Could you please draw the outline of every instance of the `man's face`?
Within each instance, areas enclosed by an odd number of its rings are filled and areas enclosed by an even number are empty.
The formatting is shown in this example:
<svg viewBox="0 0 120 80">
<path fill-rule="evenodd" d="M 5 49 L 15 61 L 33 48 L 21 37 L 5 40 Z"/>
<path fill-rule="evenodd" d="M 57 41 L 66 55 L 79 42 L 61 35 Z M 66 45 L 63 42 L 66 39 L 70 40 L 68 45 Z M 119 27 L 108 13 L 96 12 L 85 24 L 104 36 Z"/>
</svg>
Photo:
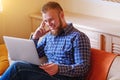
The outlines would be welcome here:
<svg viewBox="0 0 120 80">
<path fill-rule="evenodd" d="M 56 36 L 60 34 L 63 29 L 62 26 L 61 16 L 59 12 L 58 14 L 58 11 L 53 9 L 48 10 L 46 13 L 44 13 L 42 14 L 43 18 L 44 23 L 45 21 L 46 26 L 48 26 L 52 34 Z"/>
</svg>

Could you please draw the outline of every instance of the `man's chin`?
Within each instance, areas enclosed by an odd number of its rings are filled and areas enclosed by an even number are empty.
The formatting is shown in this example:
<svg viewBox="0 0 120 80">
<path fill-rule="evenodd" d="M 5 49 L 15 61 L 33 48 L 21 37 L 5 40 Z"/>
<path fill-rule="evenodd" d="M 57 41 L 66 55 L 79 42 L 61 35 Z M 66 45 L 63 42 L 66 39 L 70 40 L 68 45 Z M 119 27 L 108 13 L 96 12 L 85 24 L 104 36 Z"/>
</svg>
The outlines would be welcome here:
<svg viewBox="0 0 120 80">
<path fill-rule="evenodd" d="M 52 35 L 57 36 L 58 34 L 58 32 L 54 30 L 52 30 L 51 33 Z"/>
</svg>

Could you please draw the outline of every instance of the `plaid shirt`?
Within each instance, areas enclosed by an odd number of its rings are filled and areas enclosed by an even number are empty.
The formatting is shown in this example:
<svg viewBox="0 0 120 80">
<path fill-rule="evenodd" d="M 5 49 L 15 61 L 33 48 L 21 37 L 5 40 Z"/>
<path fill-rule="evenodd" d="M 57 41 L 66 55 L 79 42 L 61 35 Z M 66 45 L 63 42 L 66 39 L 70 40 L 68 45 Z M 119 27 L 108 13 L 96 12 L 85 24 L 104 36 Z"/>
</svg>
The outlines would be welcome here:
<svg viewBox="0 0 120 80">
<path fill-rule="evenodd" d="M 59 70 L 58 74 L 61 75 L 72 77 L 80 77 L 82 79 L 83 75 L 84 77 L 89 68 L 90 64 L 90 42 L 88 38 L 85 34 L 74 28 L 72 24 L 68 24 L 68 26 L 64 29 L 64 33 L 63 31 L 62 34 L 58 36 L 54 36 L 49 33 L 44 37 L 40 43 L 37 43 L 37 41 L 34 42 L 37 44 L 37 48 L 39 56 L 39 57 L 43 57 L 41 56 L 46 55 L 48 59 L 49 62 L 53 62 L 59 65 Z"/>
</svg>

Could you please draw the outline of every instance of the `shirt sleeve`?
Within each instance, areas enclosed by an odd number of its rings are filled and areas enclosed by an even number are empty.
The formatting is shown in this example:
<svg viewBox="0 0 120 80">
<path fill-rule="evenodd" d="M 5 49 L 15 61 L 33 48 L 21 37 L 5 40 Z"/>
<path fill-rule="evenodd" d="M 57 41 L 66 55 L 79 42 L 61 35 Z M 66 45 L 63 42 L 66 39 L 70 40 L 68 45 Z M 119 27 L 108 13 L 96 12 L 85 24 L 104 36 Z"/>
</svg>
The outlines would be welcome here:
<svg viewBox="0 0 120 80">
<path fill-rule="evenodd" d="M 85 76 L 88 70 L 89 70 L 90 62 L 90 42 L 88 37 L 83 33 L 76 35 L 74 40 L 73 41 L 73 47 L 74 51 L 73 49 L 74 53 L 74 64 L 70 65 L 61 65 L 60 63 L 59 68 L 59 74 L 72 77 L 76 77 Z"/>
<path fill-rule="evenodd" d="M 36 46 L 36 47 L 39 57 L 41 57 L 45 56 L 44 50 L 45 44 L 45 36 L 44 38 L 43 36 L 41 40 L 37 39 L 33 39 L 31 38 L 34 42 Z"/>
</svg>

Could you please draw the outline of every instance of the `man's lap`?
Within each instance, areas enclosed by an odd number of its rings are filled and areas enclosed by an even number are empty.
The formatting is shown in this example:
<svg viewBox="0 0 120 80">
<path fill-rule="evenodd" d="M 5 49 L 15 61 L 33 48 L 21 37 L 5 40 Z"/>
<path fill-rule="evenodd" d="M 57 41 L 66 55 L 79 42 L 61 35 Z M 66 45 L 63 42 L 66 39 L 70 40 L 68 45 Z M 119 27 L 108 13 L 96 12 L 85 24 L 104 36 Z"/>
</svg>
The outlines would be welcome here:
<svg viewBox="0 0 120 80">
<path fill-rule="evenodd" d="M 6 71 L 2 76 L 1 79 L 4 80 L 10 80 L 8 79 L 13 80 L 20 80 L 22 77 L 22 80 L 35 80 L 33 79 L 38 80 L 40 80 L 42 77 L 42 80 L 47 80 L 47 79 L 51 80 L 55 80 L 56 79 L 52 79 L 52 77 L 47 74 L 44 70 L 40 69 L 37 65 L 33 65 L 28 63 L 22 62 L 14 62 Z M 45 79 L 43 79 L 44 76 Z"/>
<path fill-rule="evenodd" d="M 51 76 L 48 74 L 43 70 L 39 68 L 39 66 L 31 64 L 24 62 L 14 62 L 8 69 L 2 77 L 4 80 L 6 80 L 8 79 L 4 77 L 10 77 L 11 79 L 9 80 L 18 80 L 22 78 L 22 80 L 42 80 L 40 79 L 45 80 L 71 80 L 71 78 L 69 77 L 57 75 L 57 74 L 53 76 Z M 12 74 L 9 76 L 7 75 Z"/>
</svg>

